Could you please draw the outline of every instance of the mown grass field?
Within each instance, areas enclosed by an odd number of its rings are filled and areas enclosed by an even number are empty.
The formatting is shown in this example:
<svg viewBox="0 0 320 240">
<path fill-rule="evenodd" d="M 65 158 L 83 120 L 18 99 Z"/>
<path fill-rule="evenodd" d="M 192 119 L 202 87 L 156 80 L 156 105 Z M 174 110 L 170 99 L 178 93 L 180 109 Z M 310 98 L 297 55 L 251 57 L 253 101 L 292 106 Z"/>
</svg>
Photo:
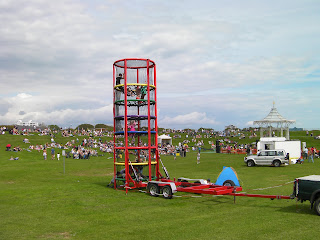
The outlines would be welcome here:
<svg viewBox="0 0 320 240">
<path fill-rule="evenodd" d="M 4 151 L 7 143 L 24 148 L 29 145 L 22 142 L 23 136 L 0 135 L 0 239 L 165 239 L 317 239 L 320 233 L 318 224 L 320 217 L 310 210 L 310 202 L 298 203 L 294 200 L 274 200 L 255 198 L 237 197 L 235 204 L 232 196 L 214 196 L 177 193 L 171 201 L 160 197 L 151 197 L 139 191 L 130 191 L 127 196 L 124 191 L 107 188 L 113 173 L 113 161 L 108 154 L 98 157 L 92 157 L 88 160 L 66 159 L 66 173 L 63 175 L 63 157 L 59 161 L 50 159 L 49 153 L 47 162 L 43 160 L 42 154 L 34 150 L 32 152 L 24 151 L 16 153 Z M 190 152 L 186 158 L 177 157 L 176 162 L 171 155 L 161 157 L 169 172 L 171 177 L 210 178 L 214 181 L 224 166 L 232 166 L 237 172 L 245 192 L 267 194 L 291 195 L 293 187 L 292 183 L 283 186 L 257 191 L 252 189 L 282 185 L 293 180 L 297 177 L 320 173 L 320 160 L 316 159 L 314 164 L 306 162 L 302 165 L 291 165 L 278 168 L 270 167 L 257 167 L 249 168 L 244 165 L 242 155 L 231 155 L 202 152 L 200 165 L 196 165 L 196 152 Z M 50 136 L 27 136 L 32 144 L 50 142 Z M 320 141 L 306 136 L 301 132 L 292 138 L 300 138 L 319 148 Z M 11 155 L 21 158 L 16 161 L 8 161 Z M 56 137 L 57 141 L 65 142 L 71 139 Z"/>
</svg>

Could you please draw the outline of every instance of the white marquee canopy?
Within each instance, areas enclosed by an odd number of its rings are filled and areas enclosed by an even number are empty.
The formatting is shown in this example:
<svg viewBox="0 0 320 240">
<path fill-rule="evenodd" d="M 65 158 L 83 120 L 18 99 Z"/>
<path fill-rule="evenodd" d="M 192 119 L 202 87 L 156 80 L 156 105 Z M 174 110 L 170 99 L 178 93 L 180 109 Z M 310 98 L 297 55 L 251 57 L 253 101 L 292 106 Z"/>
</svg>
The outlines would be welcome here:
<svg viewBox="0 0 320 240">
<path fill-rule="evenodd" d="M 164 134 L 159 136 L 158 137 L 158 144 L 168 144 L 172 145 L 172 139 L 171 137 Z"/>
</svg>

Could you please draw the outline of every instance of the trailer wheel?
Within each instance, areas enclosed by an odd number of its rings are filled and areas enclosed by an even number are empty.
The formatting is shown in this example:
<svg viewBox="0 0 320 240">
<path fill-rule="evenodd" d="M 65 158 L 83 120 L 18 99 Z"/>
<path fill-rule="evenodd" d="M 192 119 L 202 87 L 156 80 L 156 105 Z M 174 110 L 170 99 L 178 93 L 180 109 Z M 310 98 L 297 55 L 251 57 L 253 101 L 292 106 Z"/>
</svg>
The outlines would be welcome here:
<svg viewBox="0 0 320 240">
<path fill-rule="evenodd" d="M 248 167 L 252 167 L 256 165 L 255 164 L 253 160 L 249 160 L 248 162 L 247 160 L 247 165 Z"/>
<path fill-rule="evenodd" d="M 235 186 L 235 183 L 231 180 L 226 180 L 223 184 L 223 186 Z"/>
<path fill-rule="evenodd" d="M 149 193 L 151 196 L 158 197 L 160 192 L 159 186 L 157 184 L 153 183 L 148 185 L 148 189 L 147 189 Z"/>
<path fill-rule="evenodd" d="M 281 163 L 279 160 L 275 160 L 273 163 L 274 166 L 276 167 L 280 167 Z"/>
<path fill-rule="evenodd" d="M 317 199 L 314 204 L 314 210 L 316 213 L 316 214 L 320 216 L 320 197 L 318 198 Z"/>
<path fill-rule="evenodd" d="M 167 185 L 163 187 L 162 191 L 164 198 L 169 199 L 171 199 L 173 195 L 172 192 L 172 190 L 170 186 Z"/>
</svg>

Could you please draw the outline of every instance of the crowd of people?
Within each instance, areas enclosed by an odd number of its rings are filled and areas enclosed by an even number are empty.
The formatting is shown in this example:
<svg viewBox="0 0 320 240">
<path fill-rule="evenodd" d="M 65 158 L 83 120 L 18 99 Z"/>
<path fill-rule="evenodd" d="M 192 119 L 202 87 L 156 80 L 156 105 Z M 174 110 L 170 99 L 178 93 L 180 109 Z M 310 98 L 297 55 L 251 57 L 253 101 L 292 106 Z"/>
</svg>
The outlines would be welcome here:
<svg viewBox="0 0 320 240">
<path fill-rule="evenodd" d="M 71 132 L 67 131 L 61 131 L 61 137 L 78 136 L 71 139 L 65 143 L 60 143 L 55 141 L 55 136 L 60 132 L 56 130 L 52 130 L 48 128 L 44 129 L 35 129 L 32 131 L 19 130 L 14 127 L 8 131 L 5 127 L 1 127 L 1 134 L 24 135 L 24 136 L 37 134 L 39 136 L 50 136 L 51 138 L 50 142 L 48 142 L 41 144 L 32 144 L 27 137 L 23 138 L 22 142 L 28 145 L 24 145 L 24 147 L 16 146 L 12 147 L 11 144 L 7 144 L 6 149 L 8 151 L 18 152 L 26 150 L 27 151 L 37 151 L 42 153 L 44 159 L 46 160 L 48 153 L 51 153 L 51 159 L 59 159 L 61 154 L 64 149 L 66 156 L 75 159 L 88 159 L 92 156 L 98 156 L 98 152 L 107 153 L 113 153 L 113 141 L 102 141 L 102 136 L 113 136 L 110 132 L 106 131 L 88 130 L 82 130 L 80 131 L 76 130 Z M 81 137 L 81 140 L 78 139 Z"/>
<path fill-rule="evenodd" d="M 6 148 L 9 151 L 13 151 L 17 152 L 25 150 L 32 151 L 34 150 L 39 152 L 47 151 L 48 148 L 66 151 L 67 155 L 65 156 L 77 159 L 88 159 L 92 156 L 98 156 L 98 152 L 112 154 L 114 150 L 114 145 L 113 140 L 105 141 L 102 140 L 103 137 L 113 137 L 113 132 L 102 129 L 79 129 L 53 130 L 49 128 L 29 130 L 21 129 L 20 131 L 16 126 L 9 130 L 3 125 L 0 129 L 0 134 L 4 134 L 9 133 L 15 135 L 24 135 L 23 143 L 28 144 L 28 148 L 18 146 Z M 167 144 L 159 145 L 158 151 L 160 155 L 186 156 L 186 152 L 195 151 L 216 150 L 218 147 L 222 153 L 239 153 L 254 154 L 256 150 L 254 145 L 244 144 L 239 144 L 233 136 L 238 133 L 239 140 L 242 135 L 235 131 L 225 132 L 216 132 L 211 129 L 206 129 L 194 130 L 188 129 L 184 130 L 164 129 L 161 132 L 172 136 L 180 141 L 177 145 Z M 27 137 L 27 135 L 36 135 L 43 136 L 51 136 L 51 142 L 40 144 L 32 144 Z M 311 148 L 302 150 L 302 155 L 304 160 L 313 161 L 314 158 L 319 156 L 319 151 L 312 147 Z M 63 144 L 55 141 L 55 135 L 61 134 L 61 136 L 66 138 L 70 137 L 70 140 Z M 137 145 L 137 138 L 132 137 L 133 141 L 128 143 L 129 146 L 133 146 Z M 124 146 L 123 141 L 118 141 L 116 135 L 116 146 Z M 147 146 L 147 142 L 143 143 L 140 138 L 139 146 Z M 256 130 L 252 131 L 250 136 L 255 134 Z M 216 139 L 219 135 L 219 140 Z"/>
<path fill-rule="evenodd" d="M 108 131 L 104 129 L 63 129 L 65 130 L 59 129 L 52 129 L 47 127 L 45 128 L 25 128 L 17 126 L 10 127 L 9 129 L 5 126 L 1 126 L 0 129 L 0 135 L 3 135 L 7 133 L 9 134 L 16 135 L 30 135 L 38 134 L 39 136 L 54 135 L 60 133 L 63 137 L 84 136 L 101 137 L 105 136 L 110 137 L 114 136 L 112 131 Z"/>
<path fill-rule="evenodd" d="M 300 159 L 300 163 L 302 163 L 304 161 L 308 160 L 308 162 L 313 162 L 314 164 L 314 159 L 318 157 L 319 157 L 320 153 L 316 148 L 312 146 L 313 147 L 309 148 L 305 147 L 302 152 L 302 158 Z"/>
</svg>

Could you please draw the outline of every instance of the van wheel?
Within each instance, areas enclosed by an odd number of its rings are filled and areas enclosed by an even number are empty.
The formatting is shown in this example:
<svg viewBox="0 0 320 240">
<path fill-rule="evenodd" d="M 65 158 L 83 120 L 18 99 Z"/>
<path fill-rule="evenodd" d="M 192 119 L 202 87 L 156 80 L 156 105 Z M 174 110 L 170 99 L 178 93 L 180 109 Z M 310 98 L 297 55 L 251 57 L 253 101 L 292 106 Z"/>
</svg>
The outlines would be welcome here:
<svg viewBox="0 0 320 240">
<path fill-rule="evenodd" d="M 320 216 L 320 197 L 318 198 L 317 199 L 314 204 L 314 210 L 316 213 L 316 214 Z"/>
<path fill-rule="evenodd" d="M 256 165 L 255 164 L 253 160 L 249 160 L 248 162 L 247 160 L 247 165 L 248 167 L 252 167 Z"/>
<path fill-rule="evenodd" d="M 279 160 L 275 160 L 273 163 L 274 166 L 276 167 L 280 167 L 281 163 Z"/>
</svg>

